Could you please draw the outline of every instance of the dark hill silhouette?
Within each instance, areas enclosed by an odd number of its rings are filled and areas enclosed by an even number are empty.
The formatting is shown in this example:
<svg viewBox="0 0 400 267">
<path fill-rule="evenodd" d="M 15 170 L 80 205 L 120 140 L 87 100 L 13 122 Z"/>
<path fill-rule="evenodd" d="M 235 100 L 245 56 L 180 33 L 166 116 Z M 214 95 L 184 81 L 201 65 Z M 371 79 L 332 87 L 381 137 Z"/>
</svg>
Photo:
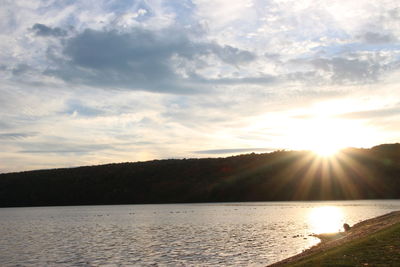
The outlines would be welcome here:
<svg viewBox="0 0 400 267">
<path fill-rule="evenodd" d="M 262 154 L 249 154 L 222 158 L 157 160 L 144 162 L 111 164 L 85 167 L 30 171 L 16 173 L 0 174 L 0 206 L 35 206 L 58 205 L 165 203 L 204 202 L 267 201 L 302 200 L 382 199 L 400 198 L 400 144 L 386 144 L 367 149 L 351 148 L 344 150 L 334 158 L 321 158 L 308 151 L 279 151 Z"/>
</svg>

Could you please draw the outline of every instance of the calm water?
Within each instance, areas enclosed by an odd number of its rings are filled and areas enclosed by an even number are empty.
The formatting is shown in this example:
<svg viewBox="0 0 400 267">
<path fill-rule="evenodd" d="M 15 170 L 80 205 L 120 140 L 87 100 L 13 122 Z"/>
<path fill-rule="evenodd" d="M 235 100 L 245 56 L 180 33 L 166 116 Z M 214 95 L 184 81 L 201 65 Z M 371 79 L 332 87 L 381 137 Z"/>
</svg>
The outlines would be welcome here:
<svg viewBox="0 0 400 267">
<path fill-rule="evenodd" d="M 351 225 L 362 220 L 400 209 L 400 200 L 383 201 L 299 202 L 263 202 L 241 203 L 202 204 L 152 205 L 86 206 L 15 208 L 0 208 L 0 266 L 7 266 L 55 266 L 209 266 L 264 266 L 295 254 L 317 243 L 318 239 L 309 236 L 309 234 L 323 231 L 338 230 L 345 221 Z"/>
</svg>

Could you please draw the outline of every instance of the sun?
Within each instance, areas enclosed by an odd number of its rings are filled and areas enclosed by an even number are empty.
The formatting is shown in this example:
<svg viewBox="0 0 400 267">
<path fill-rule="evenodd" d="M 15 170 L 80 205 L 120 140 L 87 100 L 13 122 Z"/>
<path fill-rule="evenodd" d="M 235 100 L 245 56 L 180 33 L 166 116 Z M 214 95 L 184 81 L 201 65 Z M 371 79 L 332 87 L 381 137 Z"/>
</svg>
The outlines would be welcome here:
<svg viewBox="0 0 400 267">
<path fill-rule="evenodd" d="M 317 155 L 321 157 L 331 157 L 338 153 L 342 148 L 342 147 L 338 145 L 338 146 L 328 144 L 324 144 L 326 145 L 319 146 L 312 149 L 313 152 Z"/>
<path fill-rule="evenodd" d="M 321 131 L 314 130 L 315 135 L 308 141 L 308 149 L 310 150 L 318 156 L 323 157 L 332 157 L 336 155 L 339 151 L 345 148 L 347 143 L 346 136 L 341 135 L 338 129 L 330 129 L 328 130 Z"/>
<path fill-rule="evenodd" d="M 346 121 L 331 119 L 319 119 L 317 120 L 311 120 L 304 122 L 301 128 L 296 135 L 297 136 L 296 141 L 301 149 L 309 150 L 321 157 L 331 157 L 337 154 L 341 150 L 352 145 L 361 135 L 358 129 L 351 128 Z"/>
<path fill-rule="evenodd" d="M 302 110 L 295 110 L 291 111 L 292 116 L 287 128 L 287 136 L 289 146 L 296 150 L 306 150 L 314 152 L 317 156 L 328 157 L 334 156 L 343 149 L 350 147 L 365 147 L 372 143 L 374 139 L 379 138 L 378 133 L 375 129 L 361 120 L 348 119 L 344 114 L 354 111 L 354 107 L 357 103 L 341 100 L 328 101 L 317 103 Z"/>
<path fill-rule="evenodd" d="M 349 136 L 343 136 L 338 128 L 325 128 L 323 129 L 315 129 L 314 131 L 315 135 L 309 141 L 309 149 L 317 155 L 321 157 L 332 157 L 336 155 L 339 151 L 345 148 L 348 141 L 346 138 Z"/>
</svg>

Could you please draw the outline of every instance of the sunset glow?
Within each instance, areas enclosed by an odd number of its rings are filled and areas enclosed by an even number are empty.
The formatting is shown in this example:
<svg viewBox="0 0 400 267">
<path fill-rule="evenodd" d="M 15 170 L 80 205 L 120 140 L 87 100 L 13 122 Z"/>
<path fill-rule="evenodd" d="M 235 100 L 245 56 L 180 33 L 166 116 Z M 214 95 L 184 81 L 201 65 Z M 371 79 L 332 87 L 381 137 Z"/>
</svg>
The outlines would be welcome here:
<svg viewBox="0 0 400 267">
<path fill-rule="evenodd" d="M 319 118 L 317 119 L 309 119 L 301 122 L 302 126 L 299 131 L 295 132 L 297 136 L 295 140 L 299 143 L 295 145 L 300 149 L 310 150 L 321 156 L 330 156 L 347 147 L 358 146 L 364 146 L 368 145 L 368 139 L 365 138 L 365 133 L 372 131 L 361 125 L 355 124 L 345 120 L 328 118 Z"/>
</svg>

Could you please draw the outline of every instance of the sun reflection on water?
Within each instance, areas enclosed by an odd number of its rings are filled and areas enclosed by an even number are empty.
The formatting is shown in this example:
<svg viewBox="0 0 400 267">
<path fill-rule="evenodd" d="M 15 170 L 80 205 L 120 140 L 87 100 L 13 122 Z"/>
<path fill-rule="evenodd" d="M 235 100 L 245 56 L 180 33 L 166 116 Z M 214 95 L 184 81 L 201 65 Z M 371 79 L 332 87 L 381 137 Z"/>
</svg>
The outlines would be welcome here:
<svg viewBox="0 0 400 267">
<path fill-rule="evenodd" d="M 318 207 L 312 209 L 309 214 L 308 218 L 311 229 L 312 232 L 316 234 L 327 233 L 332 233 L 340 231 L 344 222 L 344 216 L 342 211 L 340 208 L 333 206 L 324 206 Z"/>
</svg>

